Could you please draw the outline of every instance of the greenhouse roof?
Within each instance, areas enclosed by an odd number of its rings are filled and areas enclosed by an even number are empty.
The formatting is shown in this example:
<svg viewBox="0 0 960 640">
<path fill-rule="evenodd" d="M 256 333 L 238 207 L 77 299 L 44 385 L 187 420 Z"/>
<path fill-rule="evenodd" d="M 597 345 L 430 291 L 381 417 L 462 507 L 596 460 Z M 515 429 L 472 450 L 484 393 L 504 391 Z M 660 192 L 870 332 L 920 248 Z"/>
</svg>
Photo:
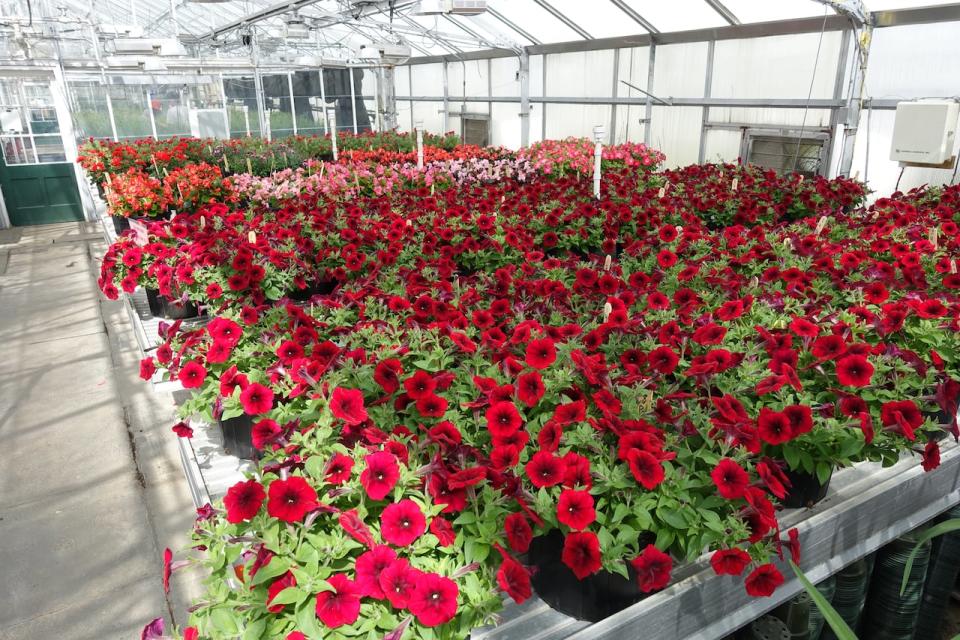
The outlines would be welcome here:
<svg viewBox="0 0 960 640">
<path fill-rule="evenodd" d="M 859 18 L 870 12 L 956 4 L 955 0 L 670 0 L 488 0 L 485 10 L 476 15 L 424 14 L 421 1 L 409 0 L 132 0 L 0 0 L 0 24 L 26 19 L 59 22 L 81 21 L 97 28 L 109 54 L 110 35 L 178 39 L 194 56 L 249 56 L 252 40 L 262 61 L 290 60 L 292 55 L 316 55 L 328 60 L 356 61 L 359 46 L 376 42 L 390 42 L 409 46 L 413 56 L 455 55 L 486 49 L 514 49 L 552 43 L 586 41 L 629 35 L 645 35 L 843 14 Z M 444 5 L 442 0 L 422 4 Z"/>
</svg>

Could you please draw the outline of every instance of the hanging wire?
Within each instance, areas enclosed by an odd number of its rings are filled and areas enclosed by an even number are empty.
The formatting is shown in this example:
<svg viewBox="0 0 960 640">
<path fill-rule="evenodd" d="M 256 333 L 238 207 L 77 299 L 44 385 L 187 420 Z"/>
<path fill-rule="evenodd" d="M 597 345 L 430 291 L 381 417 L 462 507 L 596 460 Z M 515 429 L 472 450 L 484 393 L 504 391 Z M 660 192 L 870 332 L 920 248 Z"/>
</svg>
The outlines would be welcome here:
<svg viewBox="0 0 960 640">
<path fill-rule="evenodd" d="M 825 7 L 823 20 L 819 36 L 814 62 L 813 72 L 808 90 L 808 94 L 803 111 L 800 129 L 798 134 L 794 160 L 793 165 L 793 170 L 797 171 L 801 147 L 805 126 L 816 78 L 816 73 L 819 61 L 829 8 Z"/>
</svg>

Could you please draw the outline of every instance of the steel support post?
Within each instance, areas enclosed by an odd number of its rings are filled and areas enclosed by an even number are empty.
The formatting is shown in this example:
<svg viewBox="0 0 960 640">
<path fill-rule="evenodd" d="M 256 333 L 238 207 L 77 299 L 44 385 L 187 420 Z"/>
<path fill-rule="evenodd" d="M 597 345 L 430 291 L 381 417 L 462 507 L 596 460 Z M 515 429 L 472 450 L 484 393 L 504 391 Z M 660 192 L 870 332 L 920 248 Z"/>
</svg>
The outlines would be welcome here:
<svg viewBox="0 0 960 640">
<path fill-rule="evenodd" d="M 619 76 L 620 54 L 620 48 L 614 49 L 612 83 L 612 97 L 618 97 Z M 617 142 L 617 106 L 614 102 L 611 106 L 610 131 L 609 143 L 614 146 Z"/>
<path fill-rule="evenodd" d="M 519 82 L 520 80 L 520 106 L 521 132 L 521 147 L 528 147 L 530 142 L 530 94 L 529 71 L 529 55 L 525 47 L 520 53 Z"/>
<path fill-rule="evenodd" d="M 354 72 L 354 67 L 348 67 L 349 75 L 349 85 L 350 83 L 352 121 L 353 131 L 354 135 L 358 134 L 357 107 L 357 99 L 355 87 Z"/>
<path fill-rule="evenodd" d="M 646 98 L 645 113 L 644 144 L 650 146 L 652 134 L 651 130 L 653 101 L 651 95 L 654 91 L 653 86 L 655 76 L 656 56 L 656 44 L 651 42 L 649 49 L 648 64 L 648 75 L 646 89 L 648 93 Z"/>
<path fill-rule="evenodd" d="M 442 68 L 443 107 L 442 108 L 442 134 L 444 134 L 448 131 L 449 125 L 449 86 L 448 63 L 444 60 Z"/>
<path fill-rule="evenodd" d="M 712 91 L 712 79 L 714 63 L 715 45 L 715 40 L 708 41 L 706 68 L 704 90 L 704 98 L 710 98 Z M 705 105 L 702 109 L 702 118 L 698 156 L 698 163 L 703 164 L 705 160 L 707 124 L 709 120 L 710 107 Z"/>
<path fill-rule="evenodd" d="M 872 38 L 872 27 L 867 26 L 863 29 L 860 39 L 854 39 L 854 61 L 847 99 L 847 104 L 844 124 L 843 141 L 840 164 L 838 171 L 838 175 L 849 175 L 853 160 L 855 137 L 857 133 L 864 96 L 863 95 L 871 42 Z"/>
</svg>

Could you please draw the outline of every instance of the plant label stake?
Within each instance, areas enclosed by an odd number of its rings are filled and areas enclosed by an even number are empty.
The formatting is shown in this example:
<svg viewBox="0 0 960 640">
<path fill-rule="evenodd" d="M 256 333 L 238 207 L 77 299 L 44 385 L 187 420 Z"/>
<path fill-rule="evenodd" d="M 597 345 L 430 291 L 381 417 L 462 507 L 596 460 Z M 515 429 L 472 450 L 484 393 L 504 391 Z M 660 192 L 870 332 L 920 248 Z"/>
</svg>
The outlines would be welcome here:
<svg viewBox="0 0 960 640">
<path fill-rule="evenodd" d="M 338 160 L 337 129 L 335 111 L 327 112 L 331 114 L 329 118 L 331 125 L 331 134 L 332 152 L 334 161 L 337 162 Z"/>
<path fill-rule="evenodd" d="M 739 178 L 735 176 L 731 184 L 731 190 L 735 192 L 738 190 Z"/>
<path fill-rule="evenodd" d="M 956 260 L 950 260 L 950 273 L 952 274 L 956 274 L 957 272 L 957 265 Z"/>
<path fill-rule="evenodd" d="M 230 172 L 230 168 L 228 159 L 225 153 L 223 156 L 223 160 L 225 171 L 225 172 L 229 173 Z"/>
<path fill-rule="evenodd" d="M 604 265 L 604 269 L 605 271 L 609 271 L 611 267 L 612 263 L 612 256 L 609 254 L 607 254 L 605 260 Z"/>
<path fill-rule="evenodd" d="M 325 163 L 321 161 L 321 169 L 319 175 L 319 176 L 322 180 L 325 170 Z"/>
<path fill-rule="evenodd" d="M 613 310 L 611 302 L 606 302 L 603 308 L 603 316 L 604 322 L 607 322 Z"/>
<path fill-rule="evenodd" d="M 252 164 L 251 160 L 248 156 L 246 159 L 247 170 L 249 174 L 253 174 L 252 168 Z"/>
<path fill-rule="evenodd" d="M 416 132 L 417 154 L 417 168 L 422 171 L 424 167 L 424 158 L 423 135 L 423 128 L 424 124 L 422 120 L 418 120 L 415 124 Z"/>
<path fill-rule="evenodd" d="M 248 240 L 250 244 L 256 244 L 257 240 L 256 232 L 252 230 L 248 232 Z"/>
<path fill-rule="evenodd" d="M 201 230 L 205 229 L 206 223 L 205 216 L 200 216 L 199 225 L 199 226 Z"/>
<path fill-rule="evenodd" d="M 154 154 L 151 154 L 151 160 L 153 164 L 155 171 L 155 173 L 159 176 L 160 173 L 156 158 Z"/>
<path fill-rule="evenodd" d="M 666 187 L 664 186 L 659 189 L 658 194 L 658 198 L 663 198 L 665 195 L 666 191 Z"/>
<path fill-rule="evenodd" d="M 938 227 L 931 227 L 929 234 L 929 241 L 935 250 L 939 249 L 938 248 Z"/>
<path fill-rule="evenodd" d="M 593 186 L 593 195 L 598 201 L 600 198 L 601 169 L 602 151 L 603 147 L 602 143 L 605 132 L 603 125 L 598 125 L 593 128 L 594 142 L 595 140 L 594 157 Z"/>
<path fill-rule="evenodd" d="M 823 214 L 818 221 L 815 231 L 815 235 L 819 235 L 824 229 L 827 223 L 827 216 Z"/>
</svg>

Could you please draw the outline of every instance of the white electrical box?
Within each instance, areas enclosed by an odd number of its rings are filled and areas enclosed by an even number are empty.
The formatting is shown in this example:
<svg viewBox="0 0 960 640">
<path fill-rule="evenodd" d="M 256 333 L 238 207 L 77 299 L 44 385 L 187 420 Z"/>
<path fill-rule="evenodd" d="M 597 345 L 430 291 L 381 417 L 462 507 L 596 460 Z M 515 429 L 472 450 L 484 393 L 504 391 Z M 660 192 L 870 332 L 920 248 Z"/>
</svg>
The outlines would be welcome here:
<svg viewBox="0 0 960 640">
<path fill-rule="evenodd" d="M 938 165 L 949 161 L 953 156 L 954 143 L 960 106 L 957 102 L 942 100 L 930 100 L 928 101 L 902 102 L 897 105 L 891 149 L 891 160 L 906 163 Z"/>
</svg>

